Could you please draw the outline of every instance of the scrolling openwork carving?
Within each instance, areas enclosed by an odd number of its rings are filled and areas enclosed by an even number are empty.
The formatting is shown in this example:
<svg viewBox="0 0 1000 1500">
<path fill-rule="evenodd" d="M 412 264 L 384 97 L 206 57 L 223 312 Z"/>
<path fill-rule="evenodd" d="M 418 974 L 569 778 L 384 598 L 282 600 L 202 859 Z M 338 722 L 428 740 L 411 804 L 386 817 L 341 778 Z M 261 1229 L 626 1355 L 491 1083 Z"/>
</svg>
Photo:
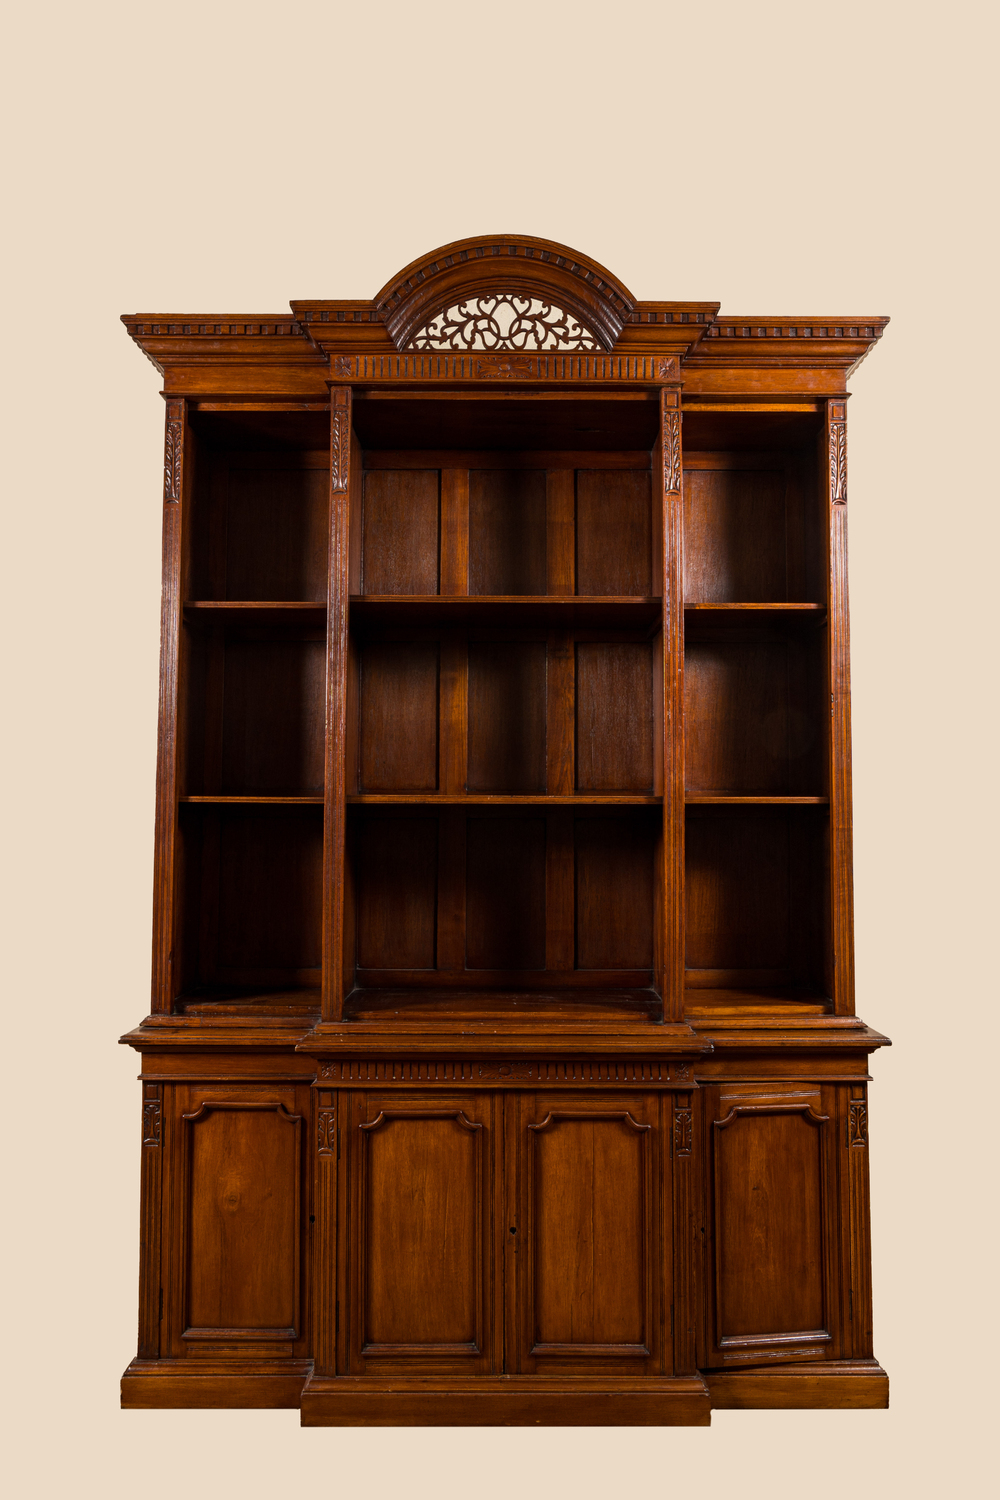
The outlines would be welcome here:
<svg viewBox="0 0 1000 1500">
<path fill-rule="evenodd" d="M 408 342 L 415 349 L 509 351 L 542 350 L 565 351 L 599 350 L 604 346 L 595 334 L 573 314 L 554 303 L 526 294 L 499 291 L 470 296 L 440 311 L 418 330 Z"/>
</svg>

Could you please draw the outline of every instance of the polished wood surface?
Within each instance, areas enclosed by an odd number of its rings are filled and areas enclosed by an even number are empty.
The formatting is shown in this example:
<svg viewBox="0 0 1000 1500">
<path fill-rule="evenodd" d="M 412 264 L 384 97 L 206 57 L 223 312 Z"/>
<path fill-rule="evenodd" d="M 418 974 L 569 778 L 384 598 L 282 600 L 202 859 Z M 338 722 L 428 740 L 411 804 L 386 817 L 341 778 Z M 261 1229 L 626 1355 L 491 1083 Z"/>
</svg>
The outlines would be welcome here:
<svg viewBox="0 0 1000 1500">
<path fill-rule="evenodd" d="M 720 318 L 717 303 L 640 302 L 596 261 L 541 240 L 499 235 L 444 247 L 398 273 L 373 302 L 294 303 L 291 317 L 134 316 L 122 321 L 165 377 L 164 576 L 152 1012 L 125 1040 L 142 1052 L 142 1240 L 138 1353 L 121 1384 L 124 1406 L 299 1406 L 303 1424 L 707 1424 L 712 1408 L 885 1406 L 889 1385 L 872 1352 L 867 1060 L 886 1040 L 854 1016 L 846 528 L 846 378 L 885 328 L 880 318 Z"/>
</svg>

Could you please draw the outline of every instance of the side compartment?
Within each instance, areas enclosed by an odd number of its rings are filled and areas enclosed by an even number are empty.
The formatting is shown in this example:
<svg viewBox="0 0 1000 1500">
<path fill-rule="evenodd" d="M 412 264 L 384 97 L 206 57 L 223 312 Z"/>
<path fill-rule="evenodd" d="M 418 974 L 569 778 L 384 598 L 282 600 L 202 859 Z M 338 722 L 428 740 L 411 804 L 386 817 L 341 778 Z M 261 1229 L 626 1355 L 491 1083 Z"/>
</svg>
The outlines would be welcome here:
<svg viewBox="0 0 1000 1500">
<path fill-rule="evenodd" d="M 308 1264 L 311 1221 L 311 1186 L 308 1165 L 312 1105 L 309 1081 L 248 1079 L 244 1082 L 145 1082 L 143 1086 L 144 1191 L 141 1257 L 142 1307 L 139 1356 L 122 1379 L 123 1407 L 296 1407 L 310 1363 Z M 212 1073 L 228 1071 L 213 1058 Z"/>
</svg>

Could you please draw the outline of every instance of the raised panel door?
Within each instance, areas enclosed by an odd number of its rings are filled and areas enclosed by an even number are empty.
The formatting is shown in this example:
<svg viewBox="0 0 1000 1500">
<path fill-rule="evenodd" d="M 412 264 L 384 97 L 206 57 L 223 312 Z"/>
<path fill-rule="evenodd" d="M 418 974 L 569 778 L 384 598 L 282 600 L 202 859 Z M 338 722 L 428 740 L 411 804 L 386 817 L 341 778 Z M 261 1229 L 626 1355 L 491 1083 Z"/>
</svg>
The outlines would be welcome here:
<svg viewBox="0 0 1000 1500">
<path fill-rule="evenodd" d="M 498 1134 L 494 1122 L 495 1098 L 487 1094 L 411 1097 L 370 1093 L 354 1096 L 348 1153 L 350 1184 L 350 1284 L 348 1345 L 351 1369 L 356 1373 L 442 1371 L 485 1373 L 497 1367 L 498 1353 L 494 1315 L 494 1202 L 498 1177 L 494 1160 Z"/>
<path fill-rule="evenodd" d="M 175 1354 L 226 1358 L 302 1356 L 307 1346 L 304 1273 L 304 1131 L 309 1115 L 309 1089 L 186 1085 L 170 1090 L 167 1115 L 167 1202 L 170 1206 L 168 1280 L 164 1290 L 165 1345 Z"/>
<path fill-rule="evenodd" d="M 659 1371 L 661 1354 L 660 1315 L 662 1286 L 667 1264 L 661 1215 L 664 1209 L 661 1103 L 657 1096 L 633 1094 L 595 1098 L 523 1094 L 510 1097 L 508 1127 L 516 1143 L 516 1189 L 510 1200 L 508 1297 L 514 1298 L 512 1323 L 517 1346 L 509 1351 L 508 1365 L 525 1373 L 575 1369 L 578 1373 Z"/>
<path fill-rule="evenodd" d="M 834 1290 L 837 1284 L 834 1110 L 824 1107 L 823 1089 L 807 1084 L 741 1084 L 707 1090 L 709 1150 L 712 1178 L 712 1229 L 710 1247 L 709 1363 L 734 1370 L 748 1365 L 836 1357 L 839 1340 Z"/>
</svg>

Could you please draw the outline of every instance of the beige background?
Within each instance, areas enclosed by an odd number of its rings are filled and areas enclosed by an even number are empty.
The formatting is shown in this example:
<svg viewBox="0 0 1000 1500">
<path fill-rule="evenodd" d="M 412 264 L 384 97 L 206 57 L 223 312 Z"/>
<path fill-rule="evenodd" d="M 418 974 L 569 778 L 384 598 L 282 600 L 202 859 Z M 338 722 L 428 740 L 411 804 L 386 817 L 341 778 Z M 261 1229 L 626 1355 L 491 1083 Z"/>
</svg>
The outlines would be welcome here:
<svg viewBox="0 0 1000 1500">
<path fill-rule="evenodd" d="M 677 3 L 321 4 L 56 2 L 15 16 L 5 144 L 14 148 L 7 238 L 3 561 L 4 731 L 4 1133 L 16 1203 L 4 1235 L 4 1360 L 15 1496 L 290 1495 L 291 1476 L 311 1494 L 465 1497 L 694 1493 L 747 1496 L 977 1495 L 986 1491 L 991 1297 L 997 1271 L 985 1201 L 997 1129 L 985 1061 L 995 1005 L 995 747 L 996 461 L 987 400 L 996 311 L 995 237 L 985 215 L 989 35 L 985 3 Z M 114 1042 L 145 1013 L 148 990 L 162 436 L 159 379 L 117 323 L 120 312 L 281 312 L 290 297 L 369 296 L 413 256 L 454 238 L 501 230 L 551 237 L 596 256 L 642 298 L 720 298 L 726 314 L 892 315 L 885 338 L 851 382 L 850 449 L 859 1012 L 896 1043 L 875 1059 L 871 1115 L 876 1349 L 893 1381 L 889 1413 L 718 1413 L 710 1430 L 298 1431 L 295 1413 L 119 1413 L 116 1380 L 134 1350 L 139 1122 L 136 1056 Z"/>
</svg>

